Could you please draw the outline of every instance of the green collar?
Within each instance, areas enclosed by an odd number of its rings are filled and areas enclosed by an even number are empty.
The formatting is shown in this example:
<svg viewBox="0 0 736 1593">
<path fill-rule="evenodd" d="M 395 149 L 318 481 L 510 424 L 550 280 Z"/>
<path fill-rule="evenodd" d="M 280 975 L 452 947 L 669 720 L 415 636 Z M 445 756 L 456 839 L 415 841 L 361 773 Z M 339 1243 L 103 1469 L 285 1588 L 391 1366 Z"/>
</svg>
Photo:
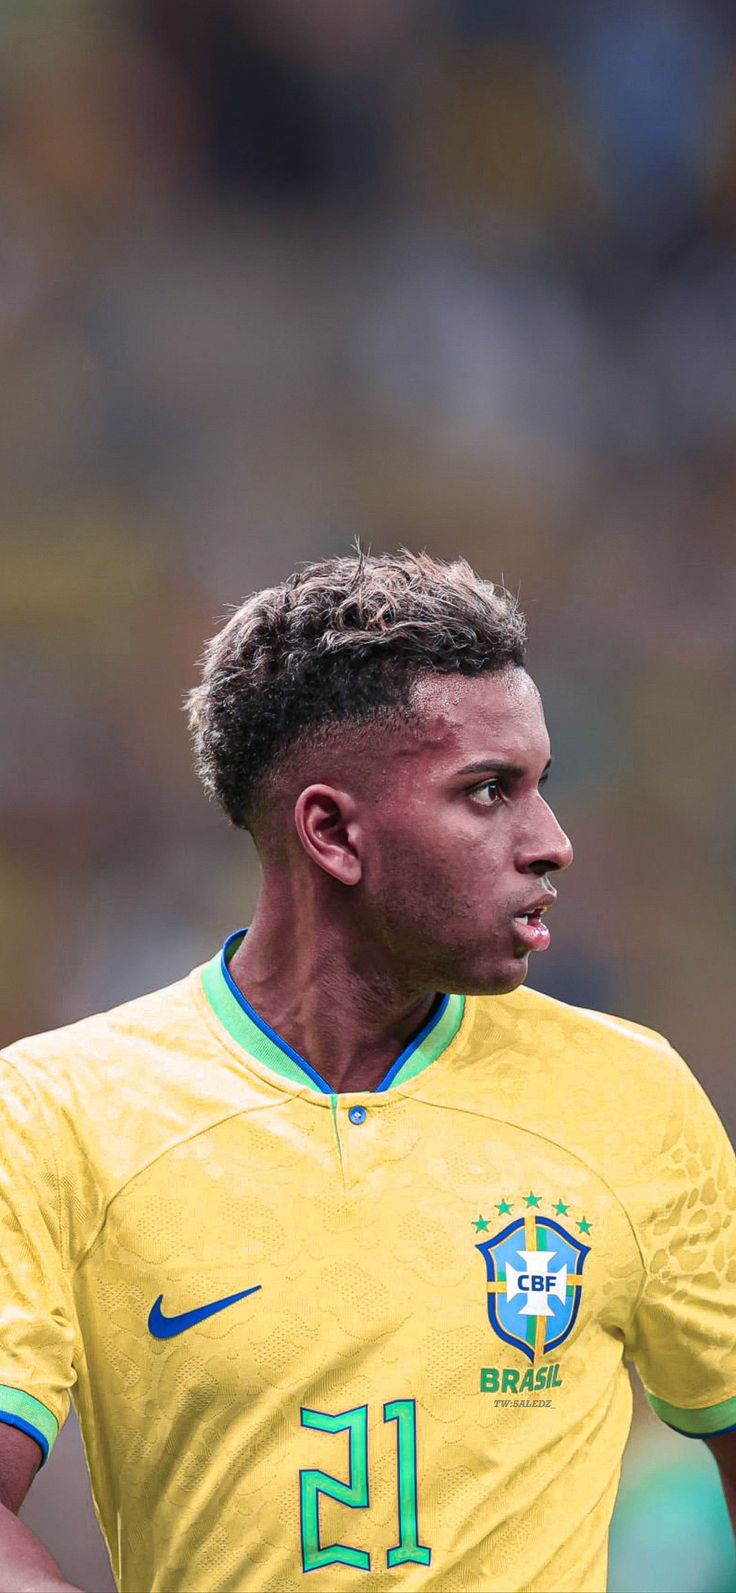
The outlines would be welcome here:
<svg viewBox="0 0 736 1593">
<path fill-rule="evenodd" d="M 228 963 L 248 930 L 242 929 L 229 936 L 223 947 L 202 969 L 202 981 L 205 994 L 217 1017 L 237 1043 L 258 1061 L 280 1075 L 299 1085 L 308 1084 L 314 1091 L 330 1095 L 334 1093 L 321 1075 L 282 1038 L 254 1009 L 232 979 Z M 383 1092 L 412 1078 L 436 1060 L 455 1037 L 464 1014 L 465 996 L 447 993 L 422 1030 L 401 1053 L 377 1088 L 376 1093 Z"/>
</svg>

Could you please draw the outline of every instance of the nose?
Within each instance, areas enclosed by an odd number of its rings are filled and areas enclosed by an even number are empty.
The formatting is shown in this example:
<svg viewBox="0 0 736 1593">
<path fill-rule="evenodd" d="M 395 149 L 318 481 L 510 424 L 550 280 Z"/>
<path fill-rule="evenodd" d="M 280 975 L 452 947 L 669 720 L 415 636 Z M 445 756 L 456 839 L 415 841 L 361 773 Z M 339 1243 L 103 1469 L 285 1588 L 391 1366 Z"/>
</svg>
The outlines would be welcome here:
<svg viewBox="0 0 736 1593">
<path fill-rule="evenodd" d="M 535 814 L 535 823 L 529 827 L 529 832 L 520 845 L 517 857 L 517 866 L 521 871 L 540 876 L 553 871 L 560 871 L 569 867 L 574 857 L 572 844 L 543 797 L 538 792 L 538 799 L 541 807 Z"/>
</svg>

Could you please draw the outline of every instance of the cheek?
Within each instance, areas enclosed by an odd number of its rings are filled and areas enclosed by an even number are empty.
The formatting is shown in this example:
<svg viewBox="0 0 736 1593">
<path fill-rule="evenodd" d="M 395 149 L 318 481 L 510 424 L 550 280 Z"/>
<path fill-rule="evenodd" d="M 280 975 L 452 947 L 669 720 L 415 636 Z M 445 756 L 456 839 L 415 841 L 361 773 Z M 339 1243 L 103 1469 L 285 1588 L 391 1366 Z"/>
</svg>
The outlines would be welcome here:
<svg viewBox="0 0 736 1593">
<path fill-rule="evenodd" d="M 370 896 L 387 904 L 398 897 L 417 897 L 436 873 L 444 871 L 442 840 L 429 827 L 417 804 L 406 806 L 395 816 L 381 815 L 364 842 L 363 859 L 363 877 Z"/>
<path fill-rule="evenodd" d="M 381 880 L 382 894 L 407 888 L 424 888 L 434 900 L 444 890 L 463 900 L 495 897 L 498 893 L 503 860 L 503 839 L 499 828 L 467 814 L 459 815 L 456 809 L 448 815 L 416 800 L 401 809 L 400 813 L 376 826 L 370 853 L 370 875 L 376 881 Z"/>
</svg>

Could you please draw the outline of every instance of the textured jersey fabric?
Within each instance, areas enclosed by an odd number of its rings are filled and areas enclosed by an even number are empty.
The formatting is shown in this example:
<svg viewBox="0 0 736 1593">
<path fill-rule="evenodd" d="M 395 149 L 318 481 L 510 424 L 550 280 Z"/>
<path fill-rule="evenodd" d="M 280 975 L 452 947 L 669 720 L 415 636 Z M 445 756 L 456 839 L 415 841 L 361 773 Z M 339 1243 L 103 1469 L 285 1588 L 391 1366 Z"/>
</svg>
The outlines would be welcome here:
<svg viewBox="0 0 736 1593">
<path fill-rule="evenodd" d="M 524 988 L 502 998 L 446 997 L 376 1091 L 339 1096 L 239 997 L 222 956 L 171 987 L 70 1027 L 11 1046 L 1 1060 L 0 1247 L 0 1418 L 32 1433 L 47 1454 L 73 1397 L 81 1424 L 97 1510 L 119 1586 L 127 1593 L 270 1593 L 435 1589 L 447 1593 L 604 1589 L 607 1533 L 632 1411 L 626 1360 L 635 1362 L 657 1413 L 686 1434 L 711 1434 L 736 1424 L 734 1177 L 727 1137 L 700 1087 L 664 1039 L 634 1024 L 573 1008 Z"/>
</svg>

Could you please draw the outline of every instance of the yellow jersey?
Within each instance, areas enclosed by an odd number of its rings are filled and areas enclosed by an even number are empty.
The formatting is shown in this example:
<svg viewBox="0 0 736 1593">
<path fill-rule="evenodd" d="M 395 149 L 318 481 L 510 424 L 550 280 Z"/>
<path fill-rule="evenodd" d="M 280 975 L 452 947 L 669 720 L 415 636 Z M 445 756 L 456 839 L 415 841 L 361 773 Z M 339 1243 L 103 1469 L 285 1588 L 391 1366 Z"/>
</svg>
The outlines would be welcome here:
<svg viewBox="0 0 736 1593">
<path fill-rule="evenodd" d="M 734 1185 L 732 1152 L 716 1115 L 684 1063 L 661 1037 L 633 1023 L 570 1007 L 524 987 L 501 998 L 446 995 L 375 1091 L 338 1095 L 251 1007 L 232 981 L 227 964 L 242 931 L 211 962 L 168 989 L 7 1049 L 0 1063 L 2 1106 L 0 1173 L 0 1418 L 34 1435 L 46 1456 L 73 1399 L 79 1416 L 97 1510 L 119 1587 L 127 1593 L 320 1593 L 604 1589 L 607 1536 L 632 1409 L 627 1360 L 635 1363 L 657 1414 L 684 1434 L 707 1435 L 736 1425 Z"/>
</svg>

